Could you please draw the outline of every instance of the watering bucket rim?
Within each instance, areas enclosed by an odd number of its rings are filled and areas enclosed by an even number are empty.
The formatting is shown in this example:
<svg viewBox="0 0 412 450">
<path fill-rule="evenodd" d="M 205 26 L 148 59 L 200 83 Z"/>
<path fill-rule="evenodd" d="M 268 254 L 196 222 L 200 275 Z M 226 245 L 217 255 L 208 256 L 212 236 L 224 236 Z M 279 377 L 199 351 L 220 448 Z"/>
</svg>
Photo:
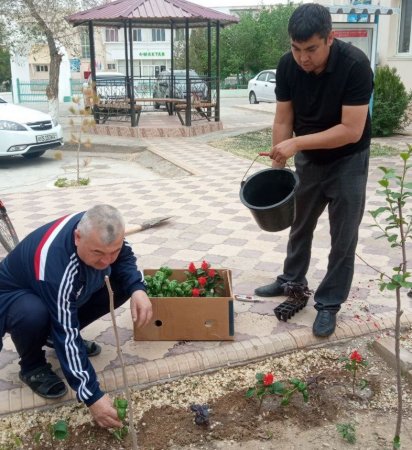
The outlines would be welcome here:
<svg viewBox="0 0 412 450">
<path fill-rule="evenodd" d="M 243 204 L 250 209 L 257 211 L 263 211 L 275 207 L 279 206 L 285 203 L 291 199 L 295 194 L 296 189 L 299 184 L 299 178 L 296 173 L 296 172 L 290 169 L 286 168 L 267 168 L 254 173 L 241 183 L 240 194 L 240 198 Z M 266 206 L 256 206 L 251 204 L 245 199 L 243 194 L 244 188 L 249 180 L 256 176 L 265 172 L 272 171 L 280 171 L 281 171 L 290 173 L 293 177 L 295 181 L 295 184 L 291 192 L 283 199 L 279 202 Z"/>
</svg>

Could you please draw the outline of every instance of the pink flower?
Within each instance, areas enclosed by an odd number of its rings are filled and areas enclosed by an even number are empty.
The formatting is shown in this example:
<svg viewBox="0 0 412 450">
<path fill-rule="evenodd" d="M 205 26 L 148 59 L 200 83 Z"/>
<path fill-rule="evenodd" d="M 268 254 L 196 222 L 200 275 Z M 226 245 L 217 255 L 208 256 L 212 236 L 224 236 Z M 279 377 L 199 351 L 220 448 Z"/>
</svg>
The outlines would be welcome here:
<svg viewBox="0 0 412 450">
<path fill-rule="evenodd" d="M 209 269 L 208 274 L 209 277 L 214 278 L 216 274 L 216 273 L 215 269 Z"/>
<path fill-rule="evenodd" d="M 355 361 L 359 363 L 362 362 L 362 356 L 358 353 L 359 352 L 355 350 L 355 352 L 354 350 L 350 356 L 350 359 L 353 361 Z"/>
<path fill-rule="evenodd" d="M 198 280 L 199 285 L 202 287 L 204 287 L 205 286 L 207 282 L 207 278 L 205 277 L 199 277 Z"/>
<path fill-rule="evenodd" d="M 201 265 L 201 267 L 205 272 L 209 267 L 209 263 L 208 265 L 207 261 L 204 260 Z"/>
<path fill-rule="evenodd" d="M 196 269 L 197 270 L 193 262 L 192 261 L 189 265 L 188 270 L 191 273 L 196 273 Z"/>
<path fill-rule="evenodd" d="M 265 386 L 269 386 L 273 384 L 274 379 L 274 375 L 272 373 L 268 373 L 264 375 L 263 381 L 263 385 Z"/>
<path fill-rule="evenodd" d="M 197 288 L 193 288 L 192 291 L 192 296 L 195 297 L 199 297 L 200 295 L 200 290 Z"/>
</svg>

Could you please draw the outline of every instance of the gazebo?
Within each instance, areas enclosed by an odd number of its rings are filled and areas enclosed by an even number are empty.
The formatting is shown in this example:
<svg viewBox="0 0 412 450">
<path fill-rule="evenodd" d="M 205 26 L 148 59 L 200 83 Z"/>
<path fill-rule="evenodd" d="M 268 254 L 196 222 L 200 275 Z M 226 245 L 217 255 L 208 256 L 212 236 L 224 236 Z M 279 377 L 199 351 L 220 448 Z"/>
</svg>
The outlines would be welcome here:
<svg viewBox="0 0 412 450">
<path fill-rule="evenodd" d="M 138 117 L 135 100 L 135 86 L 140 80 L 134 75 L 133 62 L 133 54 L 134 46 L 132 32 L 133 28 L 158 28 L 171 30 L 171 71 L 172 88 L 171 97 L 173 97 L 174 63 L 174 29 L 185 29 L 185 65 L 186 73 L 185 126 L 191 126 L 192 97 L 190 87 L 191 82 L 190 75 L 189 45 L 191 28 L 207 28 L 208 56 L 208 67 L 205 81 L 208 86 L 208 104 L 211 104 L 212 89 L 215 89 L 214 107 L 215 111 L 214 120 L 220 122 L 220 64 L 219 59 L 220 29 L 225 26 L 240 21 L 237 17 L 219 12 L 184 0 L 117 0 L 107 4 L 74 14 L 65 18 L 74 26 L 88 26 L 90 46 L 91 73 L 94 89 L 96 89 L 96 79 L 94 27 L 124 28 L 124 47 L 126 66 L 126 82 L 127 96 L 130 100 L 130 110 L 131 126 L 136 127 Z M 214 26 L 215 32 L 215 65 L 214 76 L 212 76 L 212 30 Z"/>
</svg>

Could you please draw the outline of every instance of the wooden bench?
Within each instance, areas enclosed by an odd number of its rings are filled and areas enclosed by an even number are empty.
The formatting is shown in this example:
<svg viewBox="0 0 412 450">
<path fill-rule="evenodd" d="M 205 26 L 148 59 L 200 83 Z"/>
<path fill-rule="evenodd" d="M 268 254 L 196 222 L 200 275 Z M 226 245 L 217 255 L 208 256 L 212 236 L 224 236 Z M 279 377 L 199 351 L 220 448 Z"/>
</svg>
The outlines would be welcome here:
<svg viewBox="0 0 412 450">
<path fill-rule="evenodd" d="M 214 110 L 216 106 L 216 102 L 209 102 L 203 101 L 201 102 L 198 101 L 191 103 L 191 108 L 192 120 L 198 120 L 205 119 L 209 122 L 213 116 L 214 118 Z M 175 105 L 175 109 L 180 121 L 182 125 L 185 125 L 186 112 L 187 108 L 187 103 L 180 103 Z"/>
<path fill-rule="evenodd" d="M 113 100 L 99 101 L 94 107 L 94 111 L 95 119 L 97 124 L 101 123 L 104 124 L 108 120 L 112 118 L 119 121 L 124 120 L 129 120 L 131 116 L 132 111 L 131 110 L 130 100 L 126 99 L 121 100 Z M 140 117 L 142 106 L 136 104 L 134 108 L 136 116 L 136 125 L 138 124 Z"/>
</svg>

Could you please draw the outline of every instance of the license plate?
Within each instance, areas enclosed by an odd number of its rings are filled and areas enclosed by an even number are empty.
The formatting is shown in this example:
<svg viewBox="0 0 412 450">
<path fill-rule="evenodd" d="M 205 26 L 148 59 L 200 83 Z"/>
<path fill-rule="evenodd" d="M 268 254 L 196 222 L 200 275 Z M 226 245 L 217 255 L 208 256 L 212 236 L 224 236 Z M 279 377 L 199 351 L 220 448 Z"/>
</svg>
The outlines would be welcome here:
<svg viewBox="0 0 412 450">
<path fill-rule="evenodd" d="M 57 139 L 57 134 L 55 133 L 50 134 L 40 135 L 36 136 L 37 143 L 38 142 L 46 142 L 51 141 Z"/>
</svg>

